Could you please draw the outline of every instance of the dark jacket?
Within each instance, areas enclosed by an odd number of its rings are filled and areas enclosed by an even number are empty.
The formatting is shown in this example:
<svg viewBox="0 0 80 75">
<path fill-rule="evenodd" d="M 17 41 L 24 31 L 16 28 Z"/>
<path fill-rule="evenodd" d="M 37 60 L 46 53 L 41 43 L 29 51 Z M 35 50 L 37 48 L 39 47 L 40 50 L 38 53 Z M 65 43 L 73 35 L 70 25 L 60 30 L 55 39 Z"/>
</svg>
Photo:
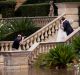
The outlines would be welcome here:
<svg viewBox="0 0 80 75">
<path fill-rule="evenodd" d="M 72 33 L 73 31 L 73 29 L 70 24 L 69 21 L 65 20 L 63 23 L 64 30 L 67 34 L 68 35 Z"/>
<path fill-rule="evenodd" d="M 12 48 L 18 49 L 19 48 L 19 44 L 21 40 L 22 39 L 18 39 L 16 38 L 13 43 Z"/>
</svg>

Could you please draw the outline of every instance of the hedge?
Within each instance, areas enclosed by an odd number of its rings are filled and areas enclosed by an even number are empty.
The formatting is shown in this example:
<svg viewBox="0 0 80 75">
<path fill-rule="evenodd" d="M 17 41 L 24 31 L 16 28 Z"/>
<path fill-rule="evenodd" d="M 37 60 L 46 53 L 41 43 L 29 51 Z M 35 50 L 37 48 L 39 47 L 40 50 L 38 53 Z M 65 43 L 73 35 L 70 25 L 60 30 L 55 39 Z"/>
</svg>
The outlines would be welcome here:
<svg viewBox="0 0 80 75">
<path fill-rule="evenodd" d="M 28 0 L 23 4 L 29 4 L 40 3 L 44 3 L 48 2 L 48 4 L 50 0 Z"/>
<path fill-rule="evenodd" d="M 17 2 L 9 1 L 0 1 L 0 12 L 2 15 L 2 17 L 13 17 L 14 15 L 14 10 L 16 3 Z"/>
<path fill-rule="evenodd" d="M 34 16 L 32 17 L 37 16 L 47 16 L 49 14 L 49 10 L 50 6 L 49 3 L 41 3 L 39 4 L 32 4 L 22 5 L 16 12 L 16 16 L 27 16 L 31 17 Z"/>
</svg>

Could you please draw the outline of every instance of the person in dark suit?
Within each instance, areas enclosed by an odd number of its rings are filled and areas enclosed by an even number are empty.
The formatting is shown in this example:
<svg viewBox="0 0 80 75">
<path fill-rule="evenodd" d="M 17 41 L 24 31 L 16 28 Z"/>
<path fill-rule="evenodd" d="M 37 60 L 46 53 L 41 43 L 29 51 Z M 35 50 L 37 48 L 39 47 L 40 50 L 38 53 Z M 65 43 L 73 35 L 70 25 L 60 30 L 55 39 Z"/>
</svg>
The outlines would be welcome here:
<svg viewBox="0 0 80 75">
<path fill-rule="evenodd" d="M 20 42 L 22 39 L 22 35 L 21 37 L 20 33 L 14 41 L 12 45 L 13 50 L 14 49 L 18 49 L 19 47 Z"/>
<path fill-rule="evenodd" d="M 71 26 L 68 20 L 65 19 L 65 17 L 61 17 L 63 18 L 61 19 L 63 24 L 63 29 L 67 34 L 68 35 L 72 33 L 73 32 L 73 28 Z"/>
</svg>

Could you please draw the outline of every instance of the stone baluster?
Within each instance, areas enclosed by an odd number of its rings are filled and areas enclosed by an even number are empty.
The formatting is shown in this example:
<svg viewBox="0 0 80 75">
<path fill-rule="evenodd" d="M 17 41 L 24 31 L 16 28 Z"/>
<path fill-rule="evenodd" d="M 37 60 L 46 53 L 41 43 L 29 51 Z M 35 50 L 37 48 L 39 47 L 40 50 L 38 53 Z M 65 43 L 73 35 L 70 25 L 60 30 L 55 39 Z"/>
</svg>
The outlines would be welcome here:
<svg viewBox="0 0 80 75">
<path fill-rule="evenodd" d="M 44 18 L 42 18 L 42 23 L 44 26 Z"/>
<path fill-rule="evenodd" d="M 41 44 L 40 47 L 40 53 L 43 53 L 42 46 Z"/>
<path fill-rule="evenodd" d="M 43 52 L 45 53 L 46 52 L 45 47 L 45 43 L 43 46 Z"/>
<path fill-rule="evenodd" d="M 37 42 L 37 35 L 35 35 L 34 38 L 34 43 Z"/>
<path fill-rule="evenodd" d="M 40 22 L 38 23 L 41 24 L 41 22 L 40 18 L 38 18 L 38 22 L 36 23 Z"/>
<path fill-rule="evenodd" d="M 48 50 L 47 47 L 48 49 L 48 45 L 46 43 L 45 47 L 45 51 L 47 54 Z"/>
<path fill-rule="evenodd" d="M 48 19 L 46 19 L 46 23 L 48 23 Z"/>
<path fill-rule="evenodd" d="M 41 40 L 42 41 L 44 41 L 44 31 L 42 31 Z"/>
<path fill-rule="evenodd" d="M 6 43 L 5 44 L 5 51 L 8 51 L 9 50 L 8 45 L 10 44 Z"/>
<path fill-rule="evenodd" d="M 58 30 L 57 26 L 57 22 L 56 21 L 54 26 L 55 30 L 55 33 L 57 33 L 57 28 Z"/>
<path fill-rule="evenodd" d="M 60 23 L 60 20 L 57 20 L 56 23 L 56 31 L 58 31 Z"/>
<path fill-rule="evenodd" d="M 44 25 L 48 24 L 47 19 L 47 17 L 44 21 Z"/>
<path fill-rule="evenodd" d="M 50 49 L 53 48 L 52 44 L 50 44 Z"/>
<path fill-rule="evenodd" d="M 43 25 L 45 25 L 44 19 L 43 17 L 42 24 Z"/>
<path fill-rule="evenodd" d="M 51 47 L 51 46 L 50 43 L 48 48 L 50 51 Z"/>
<path fill-rule="evenodd" d="M 43 48 L 43 52 L 46 53 L 46 45 L 44 43 Z"/>
<path fill-rule="evenodd" d="M 22 46 L 22 50 L 26 50 L 25 44 L 23 42 Z"/>
<path fill-rule="evenodd" d="M 40 44 L 39 47 L 39 53 L 43 53 L 41 52 L 42 50 L 42 48 Z"/>
<path fill-rule="evenodd" d="M 50 38 L 51 34 L 51 30 L 52 26 L 49 26 L 49 32 L 48 33 Z"/>
<path fill-rule="evenodd" d="M 32 50 L 31 55 L 31 62 L 34 61 L 34 52 Z"/>
<path fill-rule="evenodd" d="M 47 21 L 50 22 L 50 18 L 49 17 Z"/>
<path fill-rule="evenodd" d="M 28 57 L 28 64 L 32 64 L 31 59 L 32 61 L 32 52 L 28 52 L 30 53 Z"/>
<path fill-rule="evenodd" d="M 37 23 L 41 24 L 41 20 L 39 20 L 39 17 Z"/>
<path fill-rule="evenodd" d="M 29 49 L 29 40 L 27 40 L 26 45 L 26 49 Z"/>
<path fill-rule="evenodd" d="M 48 27 L 45 32 L 45 36 L 44 34 L 45 38 L 46 41 L 48 37 L 48 32 L 47 34 L 48 29 Z"/>
<path fill-rule="evenodd" d="M 48 52 L 49 46 L 49 44 L 46 44 L 47 48 L 46 46 L 46 52 Z"/>
<path fill-rule="evenodd" d="M 41 47 L 42 51 L 40 52 L 44 53 L 44 45 Z"/>
<path fill-rule="evenodd" d="M 43 24 L 42 20 L 39 19 L 41 25 L 42 24 Z"/>
<path fill-rule="evenodd" d="M 37 41 L 40 42 L 40 38 L 41 32 L 40 34 L 39 32 Z"/>
<path fill-rule="evenodd" d="M 37 54 L 37 50 L 35 49 L 33 52 L 33 57 L 36 58 Z"/>
<path fill-rule="evenodd" d="M 48 48 L 48 44 L 46 44 L 46 52 L 49 52 Z"/>
<path fill-rule="evenodd" d="M 5 44 L 1 43 L 1 51 L 4 51 L 4 45 Z"/>
<path fill-rule="evenodd" d="M 13 50 L 12 49 L 12 43 L 10 43 L 9 46 L 9 51 Z"/>
<path fill-rule="evenodd" d="M 17 49 L 21 51 L 22 49 L 21 50 L 21 45 L 19 45 L 19 49 Z"/>
<path fill-rule="evenodd" d="M 40 51 L 39 47 L 39 45 L 36 49 L 37 54 L 36 54 L 38 57 L 39 53 L 39 49 Z"/>
<path fill-rule="evenodd" d="M 34 45 L 33 44 L 33 36 L 30 40 L 30 46 Z"/>
<path fill-rule="evenodd" d="M 53 22 L 52 28 L 51 32 L 52 30 L 52 36 L 54 36 L 55 29 L 54 28 L 54 24 Z"/>
</svg>

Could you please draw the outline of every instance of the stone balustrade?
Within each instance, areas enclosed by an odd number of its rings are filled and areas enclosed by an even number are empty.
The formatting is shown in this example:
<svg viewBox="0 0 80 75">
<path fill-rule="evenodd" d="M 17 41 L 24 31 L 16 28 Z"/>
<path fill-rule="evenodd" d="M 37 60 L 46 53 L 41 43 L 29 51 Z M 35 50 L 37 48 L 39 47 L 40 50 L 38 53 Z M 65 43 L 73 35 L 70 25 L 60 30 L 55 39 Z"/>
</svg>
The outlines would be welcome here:
<svg viewBox="0 0 80 75">
<path fill-rule="evenodd" d="M 43 17 L 37 17 L 33 18 L 35 17 L 30 17 L 30 18 L 34 24 L 38 26 L 39 27 L 43 27 L 44 26 L 56 18 L 56 16 L 52 17 L 45 16 Z"/>
<path fill-rule="evenodd" d="M 29 53 L 30 53 L 28 62 L 29 61 L 28 63 L 30 64 L 34 64 L 32 63 L 36 60 L 34 59 L 38 57 L 37 56 L 41 53 L 45 53 L 50 51 L 49 50 L 52 48 L 55 48 L 57 44 L 62 43 L 66 44 L 70 44 L 71 43 L 73 38 L 78 35 L 80 35 L 80 27 L 78 28 L 66 38 L 64 42 L 50 42 L 46 43 L 46 42 L 37 43 L 37 45 L 35 45 L 36 47 L 32 49 L 27 50 L 28 52 Z"/>
<path fill-rule="evenodd" d="M 66 14 L 63 14 L 61 15 L 46 25 L 34 33 L 30 36 L 23 40 L 25 47 L 25 49 L 29 49 L 35 42 L 44 42 L 52 36 L 54 37 L 54 35 L 57 31 L 59 27 L 60 22 L 61 18 Z"/>
<path fill-rule="evenodd" d="M 12 51 L 12 41 L 0 41 L 0 51 Z"/>
<path fill-rule="evenodd" d="M 56 18 L 57 16 L 52 17 L 46 16 L 42 16 L 44 17 L 21 17 L 9 18 L 0 18 L 0 23 L 3 24 L 7 22 L 8 23 L 13 20 L 28 19 L 30 20 L 38 27 L 43 27 L 44 26 Z"/>
</svg>

